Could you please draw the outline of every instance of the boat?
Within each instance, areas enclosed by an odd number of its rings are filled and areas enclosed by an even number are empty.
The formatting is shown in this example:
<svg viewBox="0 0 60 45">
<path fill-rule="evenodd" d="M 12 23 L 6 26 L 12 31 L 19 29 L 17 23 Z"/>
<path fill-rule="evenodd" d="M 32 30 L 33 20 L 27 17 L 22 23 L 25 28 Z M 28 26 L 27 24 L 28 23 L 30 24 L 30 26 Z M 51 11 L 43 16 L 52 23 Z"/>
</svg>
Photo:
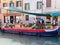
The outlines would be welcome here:
<svg viewBox="0 0 60 45">
<path fill-rule="evenodd" d="M 45 28 L 47 29 L 34 29 L 30 28 L 32 29 L 28 28 L 24 29 L 26 28 L 9 28 L 3 27 L 1 28 L 3 33 L 4 32 L 16 33 L 28 35 L 32 35 L 45 36 L 54 36 L 58 35 L 58 31 L 60 28 L 59 26 L 55 26 L 55 28 L 49 29 Z M 39 16 L 52 16 L 50 17 L 55 16 L 60 16 L 60 13 L 54 12 L 56 13 L 45 13 L 47 14 L 41 13 L 43 14 L 39 13 L 35 13 L 24 11 L 21 10 L 13 7 L 14 8 L 10 7 L 8 8 L 3 8 L 6 10 L 19 12 L 21 13 L 34 15 Z M 41 26 L 42 26 L 42 25 L 41 24 Z"/>
<path fill-rule="evenodd" d="M 27 35 L 31 35 L 44 36 L 54 36 L 58 35 L 58 31 L 59 27 L 57 26 L 53 29 L 29 29 L 25 28 L 27 29 L 21 28 L 2 28 L 2 31 L 5 32 L 15 33 Z"/>
</svg>

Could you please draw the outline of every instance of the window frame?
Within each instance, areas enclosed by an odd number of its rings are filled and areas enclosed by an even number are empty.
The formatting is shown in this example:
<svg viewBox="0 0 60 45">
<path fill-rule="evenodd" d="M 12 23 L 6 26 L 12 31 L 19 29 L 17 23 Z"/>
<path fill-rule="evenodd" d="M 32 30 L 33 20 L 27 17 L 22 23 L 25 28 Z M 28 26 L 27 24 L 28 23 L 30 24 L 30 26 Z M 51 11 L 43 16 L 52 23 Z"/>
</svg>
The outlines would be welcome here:
<svg viewBox="0 0 60 45">
<path fill-rule="evenodd" d="M 7 3 L 3 3 L 3 7 L 7 7 Z"/>
<path fill-rule="evenodd" d="M 21 7 L 22 5 L 22 1 L 16 1 L 16 7 Z"/>
<path fill-rule="evenodd" d="M 42 1 L 37 1 L 37 9 L 42 9 L 43 4 Z"/>
<path fill-rule="evenodd" d="M 1 8 L 0 10 L 0 15 L 1 13 Z"/>
<path fill-rule="evenodd" d="M 46 0 L 46 7 L 49 8 L 50 8 L 52 3 L 51 0 Z"/>
<path fill-rule="evenodd" d="M 30 10 L 30 3 L 25 3 L 25 10 Z"/>
<path fill-rule="evenodd" d="M 10 1 L 9 6 L 12 7 L 14 6 L 14 2 L 12 1 Z"/>
<path fill-rule="evenodd" d="M 29 15 L 25 15 L 25 20 L 28 21 L 29 21 Z"/>
</svg>

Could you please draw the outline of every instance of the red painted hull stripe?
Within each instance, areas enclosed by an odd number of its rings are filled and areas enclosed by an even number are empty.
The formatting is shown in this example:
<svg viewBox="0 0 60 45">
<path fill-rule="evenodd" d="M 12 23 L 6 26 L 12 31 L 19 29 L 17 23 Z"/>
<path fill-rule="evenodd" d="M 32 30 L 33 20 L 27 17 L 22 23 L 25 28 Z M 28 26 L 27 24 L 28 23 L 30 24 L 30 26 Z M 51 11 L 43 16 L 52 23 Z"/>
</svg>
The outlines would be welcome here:
<svg viewBox="0 0 60 45">
<path fill-rule="evenodd" d="M 25 32 L 45 32 L 45 30 L 43 29 L 22 29 L 18 28 L 20 29 L 10 28 L 2 28 L 2 30 L 12 30 L 10 31 L 14 30 L 13 31 Z"/>
</svg>

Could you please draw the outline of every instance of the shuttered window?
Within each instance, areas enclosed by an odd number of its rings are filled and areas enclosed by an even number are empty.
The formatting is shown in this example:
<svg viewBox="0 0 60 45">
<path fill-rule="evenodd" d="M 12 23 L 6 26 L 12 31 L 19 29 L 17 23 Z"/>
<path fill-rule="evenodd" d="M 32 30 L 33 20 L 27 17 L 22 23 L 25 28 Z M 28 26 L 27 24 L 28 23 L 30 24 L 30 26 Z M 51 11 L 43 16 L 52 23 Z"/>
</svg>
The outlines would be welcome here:
<svg viewBox="0 0 60 45">
<path fill-rule="evenodd" d="M 16 7 L 18 7 L 22 6 L 22 1 L 16 1 Z"/>
<path fill-rule="evenodd" d="M 42 7 L 42 1 L 38 1 L 37 4 L 37 9 L 41 9 Z"/>
<path fill-rule="evenodd" d="M 7 7 L 7 3 L 3 3 L 3 7 Z"/>
<path fill-rule="evenodd" d="M 30 4 L 29 3 L 25 3 L 25 10 L 30 10 Z"/>
<path fill-rule="evenodd" d="M 51 0 L 46 0 L 46 7 L 51 7 Z"/>
<path fill-rule="evenodd" d="M 12 1 L 10 1 L 9 5 L 10 3 L 10 7 L 13 7 L 14 6 L 14 2 Z"/>
<path fill-rule="evenodd" d="M 1 0 L 0 0 L 0 4 L 1 2 Z"/>
<path fill-rule="evenodd" d="M 0 15 L 1 13 L 1 8 L 0 10 Z"/>
</svg>

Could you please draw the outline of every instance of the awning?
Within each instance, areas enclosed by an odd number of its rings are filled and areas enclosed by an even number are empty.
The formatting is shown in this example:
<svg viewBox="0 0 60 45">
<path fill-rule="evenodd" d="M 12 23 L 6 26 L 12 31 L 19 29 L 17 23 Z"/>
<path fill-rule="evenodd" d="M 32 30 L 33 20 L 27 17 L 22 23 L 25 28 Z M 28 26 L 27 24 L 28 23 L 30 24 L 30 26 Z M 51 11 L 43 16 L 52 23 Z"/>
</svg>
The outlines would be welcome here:
<svg viewBox="0 0 60 45">
<path fill-rule="evenodd" d="M 50 16 L 52 15 L 48 14 L 36 13 L 29 12 L 20 10 L 20 9 L 13 7 L 4 7 L 3 9 L 11 11 L 14 11 L 22 13 L 34 15 L 39 16 Z"/>
<path fill-rule="evenodd" d="M 22 13 L 34 15 L 39 16 L 60 16 L 60 12 L 52 12 L 48 13 L 50 12 L 43 14 L 45 13 L 34 13 L 21 10 L 15 7 L 4 7 L 3 9 L 11 11 L 14 11 Z"/>
<path fill-rule="evenodd" d="M 60 16 L 60 12 L 53 12 L 49 14 L 52 16 Z"/>
</svg>

